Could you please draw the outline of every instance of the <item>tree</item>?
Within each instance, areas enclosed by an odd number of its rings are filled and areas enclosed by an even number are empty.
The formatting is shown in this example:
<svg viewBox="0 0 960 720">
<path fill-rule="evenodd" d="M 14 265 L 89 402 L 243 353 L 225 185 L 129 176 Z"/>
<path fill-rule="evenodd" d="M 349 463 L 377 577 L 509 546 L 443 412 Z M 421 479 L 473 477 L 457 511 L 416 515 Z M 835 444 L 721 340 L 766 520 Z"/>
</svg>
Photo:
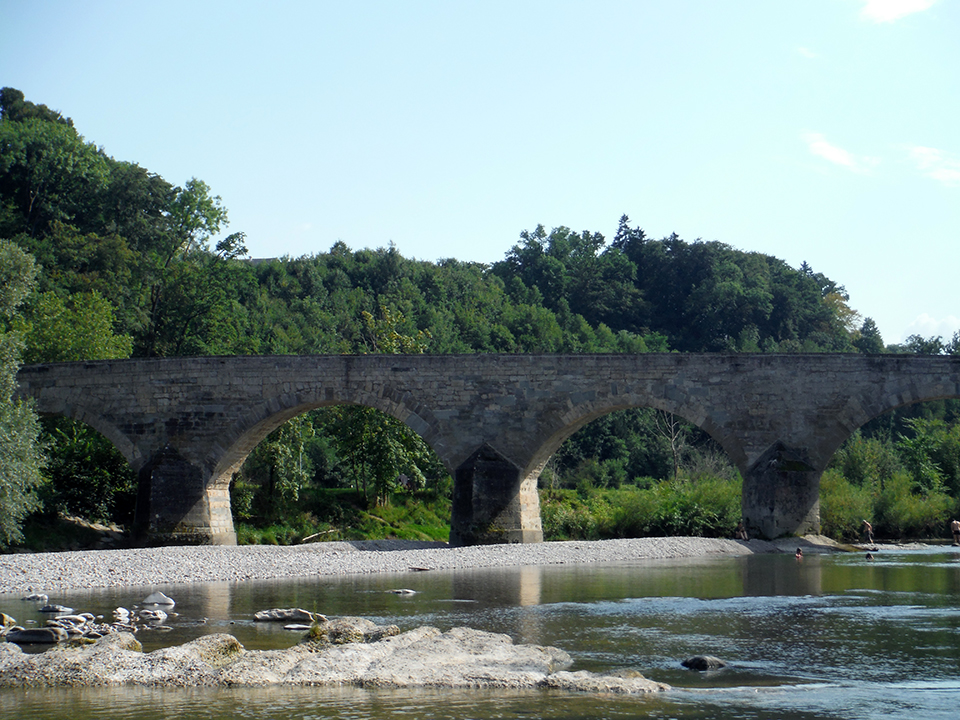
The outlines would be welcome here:
<svg viewBox="0 0 960 720">
<path fill-rule="evenodd" d="M 867 317 L 863 322 L 860 328 L 858 336 L 854 338 L 853 343 L 859 352 L 866 354 L 878 354 L 884 352 L 885 347 L 878 327 L 872 318 Z"/>
<path fill-rule="evenodd" d="M 366 498 L 372 486 L 378 504 L 386 500 L 388 493 L 396 489 L 399 477 L 404 474 L 413 479 L 414 485 L 422 488 L 428 475 L 435 475 L 441 468 L 439 461 L 423 440 L 403 423 L 372 408 L 360 406 L 341 406 L 332 411 L 334 422 L 329 425 L 333 431 L 333 440 L 340 456 L 351 465 L 356 486 Z M 429 334 L 424 332 L 411 335 L 400 333 L 404 323 L 404 314 L 381 306 L 379 319 L 368 312 L 363 313 L 366 341 L 373 351 L 391 354 L 424 352 Z"/>
<path fill-rule="evenodd" d="M 92 144 L 87 143 L 71 126 L 34 117 L 17 122 L 5 119 L 0 122 L 0 197 L 3 203 L 0 207 L 0 235 L 9 237 L 22 232 L 34 237 L 45 233 L 53 221 L 60 220 L 82 227 L 92 224 L 97 214 L 97 202 L 107 183 L 108 163 L 101 151 Z"/>
<path fill-rule="evenodd" d="M 53 110 L 42 104 L 38 105 L 25 100 L 23 93 L 15 88 L 5 87 L 0 90 L 0 119 L 15 121 L 21 121 L 32 118 L 37 118 L 51 122 L 58 122 L 73 127 L 72 119 L 63 117 L 59 112 Z"/>
<path fill-rule="evenodd" d="M 676 415 L 663 410 L 657 410 L 655 414 L 655 424 L 658 435 L 666 441 L 669 445 L 673 463 L 673 478 L 675 482 L 678 478 L 681 461 L 689 443 L 689 435 L 686 423 Z"/>
<path fill-rule="evenodd" d="M 946 349 L 941 336 L 932 336 L 928 338 L 924 338 L 917 333 L 908 337 L 902 347 L 902 351 L 915 354 L 930 355 L 936 355 L 945 354 Z"/>
<path fill-rule="evenodd" d="M 298 502 L 302 491 L 312 474 L 311 463 L 305 451 L 306 443 L 316 434 L 309 415 L 300 415 L 283 424 L 259 444 L 244 463 L 240 483 L 258 487 L 253 493 L 256 511 L 251 507 L 250 514 L 256 514 L 262 521 L 273 522 L 282 518 L 291 506 Z"/>
<path fill-rule="evenodd" d="M 0 545 L 6 546 L 22 539 L 21 523 L 27 515 L 40 507 L 38 491 L 43 481 L 41 471 L 45 460 L 38 440 L 39 422 L 31 404 L 15 398 L 16 378 L 22 347 L 21 334 L 11 327 L 17 316 L 17 309 L 32 289 L 37 269 L 32 258 L 9 241 L 0 240 Z"/>
<path fill-rule="evenodd" d="M 31 363 L 128 358 L 132 349 L 132 338 L 128 335 L 115 335 L 114 330 L 114 314 L 112 306 L 97 292 L 73 294 L 66 301 L 53 292 L 40 293 L 33 299 L 23 326 L 26 348 L 23 361 Z"/>
<path fill-rule="evenodd" d="M 916 490 L 923 494 L 942 491 L 943 487 L 943 474 L 933 456 L 938 444 L 937 433 L 942 434 L 943 428 L 942 423 L 915 418 L 905 421 L 912 431 L 911 435 L 900 435 L 896 446 L 905 465 L 912 476 Z"/>
</svg>

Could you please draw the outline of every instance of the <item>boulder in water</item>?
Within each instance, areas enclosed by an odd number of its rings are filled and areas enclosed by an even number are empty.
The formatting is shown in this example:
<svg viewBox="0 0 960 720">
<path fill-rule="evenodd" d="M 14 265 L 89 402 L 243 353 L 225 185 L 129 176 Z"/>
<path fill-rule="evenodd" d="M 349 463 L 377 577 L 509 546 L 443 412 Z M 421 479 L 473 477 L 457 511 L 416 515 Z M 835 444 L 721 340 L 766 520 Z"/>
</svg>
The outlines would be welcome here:
<svg viewBox="0 0 960 720">
<path fill-rule="evenodd" d="M 6 638 L 7 642 L 19 644 L 54 644 L 65 641 L 69 638 L 69 634 L 65 629 L 54 626 L 47 626 L 49 627 L 13 630 L 7 633 Z"/>
<path fill-rule="evenodd" d="M 72 608 L 57 604 L 48 604 L 39 609 L 39 612 L 43 613 L 58 614 L 70 614 L 74 612 L 73 608 Z"/>
<path fill-rule="evenodd" d="M 154 592 L 142 601 L 142 605 L 167 606 L 171 607 L 175 606 L 175 601 L 161 592 Z"/>
<path fill-rule="evenodd" d="M 705 671 L 714 670 L 726 667 L 726 663 L 718 658 L 707 655 L 697 655 L 682 661 L 682 665 L 687 668 L 698 671 Z"/>
<path fill-rule="evenodd" d="M 272 621 L 311 623 L 315 621 L 322 621 L 326 619 L 321 615 L 312 613 L 303 609 L 297 608 L 290 608 L 284 609 L 276 608 L 257 612 L 254 617 L 254 620 L 259 622 Z"/>
</svg>

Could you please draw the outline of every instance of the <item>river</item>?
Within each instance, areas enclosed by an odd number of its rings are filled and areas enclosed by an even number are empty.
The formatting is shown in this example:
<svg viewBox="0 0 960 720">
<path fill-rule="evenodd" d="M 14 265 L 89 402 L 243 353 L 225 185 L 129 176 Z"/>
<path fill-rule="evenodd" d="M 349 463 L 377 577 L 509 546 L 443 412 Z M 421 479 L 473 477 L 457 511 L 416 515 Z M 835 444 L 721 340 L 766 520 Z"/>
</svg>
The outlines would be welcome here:
<svg viewBox="0 0 960 720">
<path fill-rule="evenodd" d="M 790 554 L 653 560 L 604 565 L 553 566 L 247 583 L 221 583 L 65 593 L 49 600 L 109 617 L 115 606 L 131 606 L 156 589 L 176 599 L 178 616 L 168 619 L 169 631 L 143 631 L 137 635 L 147 651 L 213 632 L 231 632 L 249 649 L 288 647 L 299 638 L 277 625 L 251 622 L 253 613 L 264 608 L 297 606 L 331 615 L 357 615 L 406 629 L 426 624 L 445 629 L 462 625 L 511 634 L 515 641 L 558 646 L 572 655 L 576 669 L 604 672 L 632 669 L 675 687 L 670 692 L 640 697 L 574 695 L 554 692 L 373 690 L 298 688 L 183 690 L 132 688 L 0 690 L 0 717 L 44 719 L 241 718 L 310 720 L 324 718 L 476 718 L 542 718 L 573 720 L 580 718 L 871 718 L 923 720 L 956 716 L 960 702 L 960 553 L 957 548 L 884 549 L 871 561 L 862 554 L 809 555 L 799 562 Z M 705 674 L 684 670 L 679 661 L 694 654 L 713 654 L 730 663 L 724 670 Z M 0 609 L 21 621 L 44 620 L 32 603 L 0 595 Z M 417 592 L 405 595 L 389 592 L 403 587 Z"/>
</svg>

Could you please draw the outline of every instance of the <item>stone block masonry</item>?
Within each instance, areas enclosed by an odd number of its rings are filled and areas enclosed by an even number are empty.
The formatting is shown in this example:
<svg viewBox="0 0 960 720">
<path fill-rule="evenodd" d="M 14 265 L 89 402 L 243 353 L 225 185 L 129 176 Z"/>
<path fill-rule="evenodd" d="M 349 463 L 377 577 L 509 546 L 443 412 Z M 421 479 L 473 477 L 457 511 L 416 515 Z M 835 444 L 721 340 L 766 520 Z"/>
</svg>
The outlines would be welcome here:
<svg viewBox="0 0 960 720">
<path fill-rule="evenodd" d="M 406 423 L 432 447 L 455 479 L 451 540 L 457 544 L 542 541 L 536 484 L 541 468 L 567 437 L 595 418 L 620 409 L 647 406 L 677 414 L 706 431 L 722 446 L 744 477 L 743 515 L 752 534 L 770 538 L 819 530 L 819 478 L 834 452 L 861 424 L 895 407 L 920 401 L 960 397 L 960 357 L 935 356 L 812 354 L 476 355 L 256 356 L 136 359 L 23 366 L 18 376 L 21 397 L 34 398 L 38 412 L 66 416 L 89 424 L 115 444 L 140 477 L 137 526 L 157 542 L 236 542 L 229 506 L 229 481 L 253 447 L 284 422 L 310 409 L 337 404 L 357 404 L 376 408 Z"/>
</svg>

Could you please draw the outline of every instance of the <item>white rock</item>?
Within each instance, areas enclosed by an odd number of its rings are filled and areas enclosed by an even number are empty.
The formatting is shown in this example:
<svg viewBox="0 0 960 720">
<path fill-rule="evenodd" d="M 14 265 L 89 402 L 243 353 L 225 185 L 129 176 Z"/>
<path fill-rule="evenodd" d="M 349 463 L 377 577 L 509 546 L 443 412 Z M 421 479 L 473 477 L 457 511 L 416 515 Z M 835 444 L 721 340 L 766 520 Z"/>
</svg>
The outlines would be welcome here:
<svg viewBox="0 0 960 720">
<path fill-rule="evenodd" d="M 142 605 L 157 605 L 174 607 L 175 601 L 161 592 L 154 592 L 142 601 Z"/>
</svg>

